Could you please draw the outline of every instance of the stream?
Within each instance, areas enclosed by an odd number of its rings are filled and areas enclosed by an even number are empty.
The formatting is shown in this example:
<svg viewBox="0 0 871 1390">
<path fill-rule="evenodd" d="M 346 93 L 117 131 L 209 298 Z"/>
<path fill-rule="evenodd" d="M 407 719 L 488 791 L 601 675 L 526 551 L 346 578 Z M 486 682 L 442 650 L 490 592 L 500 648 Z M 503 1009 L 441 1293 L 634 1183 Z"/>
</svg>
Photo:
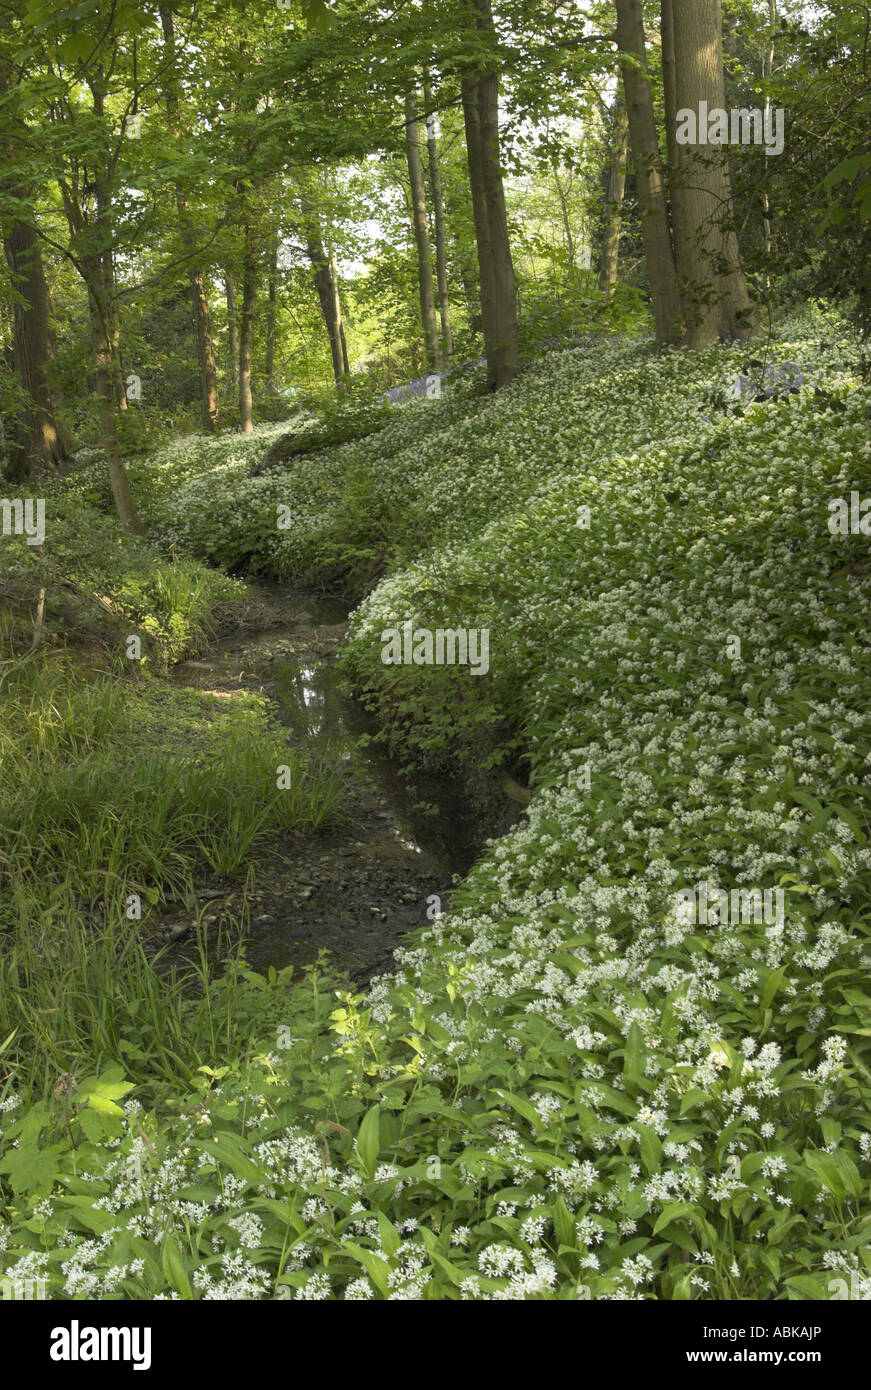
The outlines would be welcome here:
<svg viewBox="0 0 871 1390">
<path fill-rule="evenodd" d="M 286 727 L 293 743 L 341 771 L 346 808 L 338 824 L 318 834 L 290 835 L 252 852 L 249 879 L 244 891 L 248 912 L 246 960 L 256 971 L 314 962 L 323 947 L 351 983 L 361 984 L 390 967 L 393 951 L 405 935 L 447 908 L 455 879 L 466 874 L 491 827 L 484 827 L 455 781 L 427 774 L 405 779 L 381 744 L 371 740 L 378 726 L 342 682 L 334 661 L 346 634 L 349 605 L 344 598 L 285 589 L 265 592 L 272 626 L 233 633 L 214 644 L 206 659 L 181 663 L 173 669 L 172 682 L 224 696 L 241 688 L 263 692 L 274 718 Z M 243 882 L 214 876 L 197 894 L 205 926 L 230 929 L 243 907 Z M 189 910 L 162 916 L 160 930 L 171 956 L 183 954 L 195 920 Z"/>
</svg>

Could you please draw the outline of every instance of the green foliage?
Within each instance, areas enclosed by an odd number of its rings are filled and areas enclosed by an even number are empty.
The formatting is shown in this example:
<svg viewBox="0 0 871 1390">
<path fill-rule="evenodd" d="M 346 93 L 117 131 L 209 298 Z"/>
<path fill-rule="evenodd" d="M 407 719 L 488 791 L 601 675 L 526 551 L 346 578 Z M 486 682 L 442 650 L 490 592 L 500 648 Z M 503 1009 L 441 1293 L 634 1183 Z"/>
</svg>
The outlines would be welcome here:
<svg viewBox="0 0 871 1390">
<path fill-rule="evenodd" d="M 315 831 L 335 812 L 339 791 L 335 774 L 308 759 L 268 720 L 262 697 L 242 692 L 230 703 L 208 694 L 188 695 L 157 680 L 153 670 L 200 649 L 212 629 L 216 604 L 240 598 L 245 586 L 190 559 L 160 560 L 150 547 L 124 537 L 118 522 L 93 510 L 90 482 L 81 471 L 72 476 L 68 494 L 57 484 L 46 502 L 46 546 L 31 550 L 19 537 L 5 540 L 0 595 L 12 601 L 0 614 L 0 681 L 3 703 L 0 743 L 4 793 L 0 807 L 0 925 L 16 920 L 28 902 L 40 910 L 64 894 L 70 902 L 116 904 L 132 892 L 155 902 L 188 883 L 194 871 L 206 864 L 218 873 L 238 874 L 251 848 L 288 829 Z M 44 622 L 34 648 L 32 626 L 38 584 L 45 597 Z M 141 659 L 130 659 L 130 635 L 141 639 Z M 286 786 L 278 786 L 278 768 L 287 767 Z"/>
<path fill-rule="evenodd" d="M 369 436 L 382 430 L 396 412 L 382 396 L 372 396 L 368 389 L 360 390 L 350 379 L 341 391 L 329 390 L 309 394 L 302 404 L 304 414 L 290 421 L 294 428 L 273 446 L 274 454 L 284 460 L 310 454 Z"/>
<path fill-rule="evenodd" d="M 523 822 L 484 853 L 444 915 L 399 951 L 396 970 L 357 996 L 314 974 L 306 982 L 236 970 L 208 989 L 214 1034 L 200 1011 L 128 1055 L 114 985 L 89 989 L 116 1034 L 90 1054 L 87 1020 L 61 1015 L 35 1078 L 25 1062 L 43 1020 L 38 990 L 16 993 L 0 1013 L 4 1058 L 12 1056 L 0 1145 L 5 1277 L 44 1276 L 51 1297 L 300 1299 L 819 1299 L 871 1290 L 867 1247 L 871 1006 L 869 991 L 867 640 L 869 571 L 863 538 L 830 533 L 828 499 L 871 486 L 867 452 L 868 387 L 858 383 L 846 344 L 839 365 L 818 350 L 819 320 L 785 328 L 777 351 L 813 370 L 828 392 L 753 402 L 739 420 L 706 419 L 706 393 L 743 360 L 738 348 L 653 358 L 643 346 L 609 344 L 552 355 L 484 409 L 448 398 L 411 407 L 380 435 L 377 458 L 366 440 L 312 460 L 306 488 L 337 498 L 367 464 L 370 516 L 399 501 L 415 561 L 390 573 L 356 614 L 348 659 L 401 748 L 471 759 L 488 737 L 499 757 L 502 734 L 521 737 L 535 793 Z M 422 625 L 490 625 L 492 672 L 476 681 L 460 669 L 382 667 L 380 630 L 410 617 Z M 783 892 L 783 920 L 693 921 L 677 892 L 700 881 Z M 47 1091 L 65 1036 L 76 1037 L 74 1086 Z M 335 508 L 323 523 L 320 552 L 344 524 Z M 14 1101 L 31 1088 L 47 1097 L 19 1114 Z M 208 474 L 192 472 L 178 490 L 186 499 Z M 124 996 L 151 998 L 144 975 Z M 591 506 L 590 529 L 576 525 L 581 504 Z"/>
<path fill-rule="evenodd" d="M 88 679 L 77 672 L 10 660 L 4 673 L 4 721 L 0 738 L 5 788 L 0 818 L 0 887 L 24 886 L 37 901 L 46 901 L 60 884 L 81 900 L 116 902 L 130 892 L 157 898 L 184 885 L 196 864 L 204 862 L 218 873 L 238 874 L 250 849 L 266 837 L 291 828 L 318 829 L 334 810 L 338 794 L 336 773 L 315 766 L 266 723 L 260 701 L 242 696 L 232 713 L 222 711 L 222 701 L 202 697 L 198 711 L 201 747 L 191 752 L 171 741 L 163 748 L 141 737 L 152 721 L 159 720 L 165 695 L 145 678 L 134 692 L 123 678 L 104 676 Z M 278 768 L 288 767 L 287 788 L 278 786 Z M 8 902 L 0 906 L 0 921 L 15 908 Z"/>
</svg>

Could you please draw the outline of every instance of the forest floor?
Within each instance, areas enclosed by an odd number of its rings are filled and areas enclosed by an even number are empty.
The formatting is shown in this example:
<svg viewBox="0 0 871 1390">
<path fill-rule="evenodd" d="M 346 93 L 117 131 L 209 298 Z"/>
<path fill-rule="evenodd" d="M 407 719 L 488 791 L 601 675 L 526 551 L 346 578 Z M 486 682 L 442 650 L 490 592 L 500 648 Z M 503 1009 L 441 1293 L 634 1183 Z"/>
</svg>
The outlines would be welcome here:
<svg viewBox="0 0 871 1390">
<path fill-rule="evenodd" d="M 48 489 L 51 544 L 4 559 L 3 889 L 4 967 L 0 977 L 0 1273 L 44 1279 L 51 1297 L 377 1299 L 827 1299 L 834 1279 L 871 1294 L 868 1097 L 871 1076 L 870 569 L 860 503 L 871 494 L 870 393 L 856 340 L 815 306 L 782 325 L 766 345 L 656 354 L 645 341 L 607 341 L 546 355 L 495 397 L 468 380 L 437 399 L 407 403 L 372 433 L 371 413 L 329 424 L 345 441 L 256 476 L 252 471 L 283 428 L 319 439 L 310 418 L 239 437 L 178 440 L 129 468 L 151 539 L 131 544 L 114 523 L 100 457 Z M 459 859 L 418 875 L 386 858 L 398 803 L 368 761 L 360 783 L 339 775 L 329 728 L 351 718 L 340 681 L 365 701 L 389 765 L 446 781 L 448 842 L 459 812 L 450 787 L 492 806 L 493 838 L 458 835 Z M 211 971 L 202 917 L 230 914 L 252 861 L 265 941 L 292 918 L 312 938 L 343 912 L 363 944 L 342 979 L 324 966 L 251 968 L 230 948 Z M 489 633 L 489 669 L 383 662 L 384 631 L 409 624 L 417 632 L 464 628 Z M 197 912 L 176 915 L 196 947 L 187 974 L 154 972 L 140 930 L 202 883 L 204 862 L 213 874 Z M 214 641 L 213 615 L 242 596 L 240 571 L 269 575 L 300 608 Z M 299 596 L 341 585 L 360 603 L 347 620 Z M 80 650 L 62 625 L 70 596 L 92 617 Z M 364 989 L 363 980 L 404 922 L 420 924 Z M 291 878 L 265 867 L 283 836 Z M 507 784 L 527 806 L 501 826 Z M 144 908 L 139 928 L 124 913 L 134 886 Z M 276 764 L 292 767 L 290 790 L 276 790 Z M 143 639 L 142 661 L 124 655 L 132 631 Z"/>
</svg>

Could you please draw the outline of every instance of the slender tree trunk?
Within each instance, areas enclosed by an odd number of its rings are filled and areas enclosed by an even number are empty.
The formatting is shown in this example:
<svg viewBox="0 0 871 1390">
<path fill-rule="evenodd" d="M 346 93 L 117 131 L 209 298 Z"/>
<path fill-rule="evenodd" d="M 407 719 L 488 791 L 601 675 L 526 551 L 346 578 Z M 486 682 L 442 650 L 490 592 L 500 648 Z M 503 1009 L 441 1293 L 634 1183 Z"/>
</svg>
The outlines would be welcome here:
<svg viewBox="0 0 871 1390">
<path fill-rule="evenodd" d="M 470 245 L 463 240 L 459 229 L 452 229 L 451 236 L 453 255 L 462 289 L 463 302 L 469 318 L 480 312 L 480 300 L 476 246 L 470 251 Z"/>
<path fill-rule="evenodd" d="M 66 408 L 66 395 L 61 386 L 51 390 L 51 401 L 54 412 L 55 424 L 60 438 L 60 442 L 63 458 L 69 458 L 74 454 L 78 447 L 68 426 L 60 413 Z M 49 288 L 46 283 L 49 310 L 48 327 L 48 354 L 49 364 L 57 357 L 56 333 L 51 312 L 51 300 Z"/>
<path fill-rule="evenodd" d="M 337 326 L 343 366 L 343 373 L 346 378 L 350 374 L 350 369 L 341 303 L 340 288 L 336 259 L 331 239 L 328 235 L 328 254 L 332 293 L 334 308 L 334 321 Z"/>
<path fill-rule="evenodd" d="M 234 396 L 238 395 L 239 383 L 239 351 L 238 328 L 238 313 L 235 280 L 231 272 L 225 271 L 224 279 L 227 311 L 228 334 L 229 372 L 230 382 Z"/>
<path fill-rule="evenodd" d="M 33 460 L 52 467 L 64 457 L 64 438 L 55 418 L 47 374 L 50 355 L 49 299 L 36 228 L 31 223 L 19 222 L 13 225 L 3 244 L 13 287 L 23 302 L 16 300 L 13 306 L 13 366 L 26 397 L 23 415 L 18 418 L 9 434 L 9 476 L 17 480 L 25 480 Z"/>
<path fill-rule="evenodd" d="M 244 230 L 244 252 L 239 365 L 239 401 L 241 428 L 244 433 L 253 432 L 252 395 L 251 375 L 252 371 L 254 312 L 256 293 L 257 260 L 253 226 L 246 222 Z"/>
<path fill-rule="evenodd" d="M 650 84 L 647 68 L 646 49 L 641 0 L 615 0 L 617 13 L 617 44 L 621 57 L 629 60 L 621 63 L 630 142 L 641 214 L 642 231 L 657 341 L 662 344 L 678 342 L 681 335 L 681 316 L 677 277 L 671 239 Z"/>
<path fill-rule="evenodd" d="M 686 239 L 687 215 L 683 200 L 687 170 L 680 164 L 676 137 L 677 119 L 676 73 L 674 39 L 674 16 L 672 0 L 661 0 L 660 15 L 661 46 L 668 181 L 671 210 L 672 241 L 676 268 L 678 273 L 678 287 L 686 320 L 690 307 L 690 297 L 685 277 L 688 263 L 688 251 Z"/>
<path fill-rule="evenodd" d="M 97 254 L 99 283 L 98 298 L 105 328 L 109 357 L 109 380 L 116 407 L 120 412 L 126 412 L 128 406 L 121 354 L 121 327 L 117 301 L 117 287 L 113 248 L 109 245 Z M 111 207 L 109 194 L 102 180 L 96 179 L 95 196 L 100 227 L 108 228 L 111 224 Z"/>
<path fill-rule="evenodd" d="M 484 196 L 478 87 L 479 81 L 475 74 L 463 78 L 461 86 L 470 188 L 472 202 L 478 262 L 481 317 L 488 359 L 488 376 L 491 359 L 489 344 L 494 334 L 496 286 L 487 207 Z"/>
<path fill-rule="evenodd" d="M 427 83 L 424 83 L 424 102 L 429 113 L 426 118 L 426 130 L 429 174 L 432 194 L 433 218 L 436 246 L 436 273 L 443 358 L 445 364 L 449 362 L 453 352 L 452 331 L 451 333 L 447 264 L 447 246 L 444 203 L 439 165 L 436 117 L 429 109 L 432 102 L 432 94 Z"/>
<path fill-rule="evenodd" d="M 334 381 L 337 388 L 343 390 L 349 371 L 349 362 L 342 317 L 338 278 L 332 245 L 329 235 L 325 246 L 321 225 L 321 216 L 315 183 L 311 177 L 300 171 L 299 176 L 297 201 L 299 225 L 298 234 L 306 249 L 306 253 L 312 268 L 314 283 L 322 316 L 329 340 Z"/>
<path fill-rule="evenodd" d="M 608 299 L 612 296 L 617 282 L 620 238 L 622 222 L 622 207 L 625 189 L 628 143 L 628 125 L 625 103 L 619 90 L 615 99 L 611 147 L 611 157 L 605 207 L 605 214 L 599 270 L 599 287 Z"/>
<path fill-rule="evenodd" d="M 75 448 L 69 431 L 54 413 L 61 402 L 57 395 L 52 399 L 47 370 L 53 353 L 50 301 L 36 225 L 29 213 L 32 189 L 19 176 L 20 141 L 28 149 L 30 137 L 25 125 L 14 119 L 4 130 L 3 162 L 8 166 L 8 173 L 0 174 L 0 191 L 28 209 L 7 227 L 3 248 L 9 268 L 12 288 L 20 298 L 11 305 L 12 335 L 12 367 L 25 394 L 24 412 L 15 419 L 6 437 L 9 476 L 18 482 L 27 479 L 33 459 L 51 467 Z M 0 97 L 6 97 L 14 80 L 11 68 L 0 53 Z M 0 38 L 5 38 L 10 16 L 0 19 Z"/>
<path fill-rule="evenodd" d="M 771 234 L 770 205 L 768 191 L 764 187 L 762 196 L 763 206 L 764 261 L 765 265 L 764 279 L 766 290 L 770 292 L 771 284 L 770 266 L 771 248 Z M 777 24 L 777 0 L 769 0 L 769 40 L 767 58 L 763 60 L 763 77 L 770 78 L 774 71 Z M 771 114 L 772 106 L 770 92 L 766 90 L 764 109 L 764 129 L 770 129 Z"/>
<path fill-rule="evenodd" d="M 200 379 L 201 424 L 206 433 L 215 433 L 218 425 L 218 391 L 217 372 L 211 330 L 210 314 L 203 273 L 198 261 L 196 239 L 189 204 L 181 186 L 176 184 L 176 201 L 182 242 L 188 263 L 188 275 Z M 169 71 L 164 88 L 164 98 L 173 135 L 180 141 L 179 106 L 176 85 L 176 44 L 172 8 L 161 4 L 160 14 Z"/>
<path fill-rule="evenodd" d="M 678 265 L 685 290 L 689 346 L 700 349 L 717 342 L 747 335 L 752 329 L 752 311 L 741 265 L 735 227 L 727 157 L 722 145 L 701 143 L 696 129 L 696 141 L 677 145 L 677 163 L 681 178 L 679 215 L 684 224 L 676 244 L 686 263 Z M 698 120 L 702 102 L 707 103 L 707 110 L 726 108 L 722 50 L 720 0 L 671 0 L 674 24 L 675 106 L 695 112 Z"/>
<path fill-rule="evenodd" d="M 93 192 L 97 218 L 90 230 L 94 237 L 96 249 L 86 258 L 91 266 L 88 278 L 88 287 L 100 314 L 108 356 L 107 364 L 109 387 L 117 409 L 123 412 L 127 410 L 127 400 L 120 349 L 121 329 L 118 311 L 114 255 L 111 232 L 112 222 L 112 202 L 107 170 L 103 170 L 93 179 Z M 101 122 L 104 115 L 104 94 L 101 75 L 95 72 L 89 80 L 94 114 Z"/>
<path fill-rule="evenodd" d="M 500 160 L 498 116 L 498 79 L 495 35 L 490 0 L 471 0 L 476 29 L 488 39 L 494 52 L 485 70 L 467 74 L 462 81 L 462 97 L 470 184 L 474 214 L 480 278 L 482 321 L 490 389 L 497 389 L 516 376 L 519 360 L 516 308 L 516 286 L 511 255 Z"/>
<path fill-rule="evenodd" d="M 191 264 L 189 271 L 189 279 L 199 366 L 201 406 L 201 421 L 204 432 L 212 434 L 217 431 L 219 410 L 217 372 L 211 328 L 210 313 L 203 274 L 199 266 Z"/>
<path fill-rule="evenodd" d="M 555 164 L 553 168 L 554 182 L 560 206 L 561 217 L 566 246 L 567 259 L 570 267 L 575 268 L 576 247 L 569 216 L 567 197 L 560 178 L 558 169 Z"/>
<path fill-rule="evenodd" d="M 115 317 L 111 325 L 110 338 L 111 376 L 117 410 L 125 413 L 128 408 L 126 389 L 126 383 L 123 373 L 120 345 L 120 325 Z M 113 270 L 113 286 L 114 284 L 114 268 Z"/>
<path fill-rule="evenodd" d="M 411 216 L 417 254 L 417 272 L 420 308 L 427 365 L 432 370 L 441 366 L 441 358 L 433 288 L 431 249 L 427 220 L 420 149 L 420 133 L 414 91 L 409 87 L 405 99 L 405 146 L 410 188 Z"/>
<path fill-rule="evenodd" d="M 305 240 L 307 256 L 312 266 L 314 282 L 322 315 L 329 339 L 334 379 L 337 386 L 341 387 L 347 370 L 347 356 L 344 340 L 336 282 L 329 257 L 314 219 L 307 214 Z"/>
<path fill-rule="evenodd" d="M 92 350 L 103 442 L 107 458 L 111 490 L 119 517 L 133 534 L 144 534 L 144 529 L 136 511 L 121 453 L 116 416 L 117 392 L 112 380 L 116 373 L 116 363 L 113 358 L 111 317 L 108 311 L 114 292 L 112 281 L 107 278 L 105 257 L 96 255 L 84 258 L 83 270 L 87 286 Z"/>
<path fill-rule="evenodd" d="M 131 493 L 119 442 L 116 411 L 119 407 L 119 393 L 124 396 L 124 385 L 120 375 L 119 338 L 112 248 L 113 218 L 111 188 L 116 166 L 107 158 L 95 183 L 96 218 L 89 223 L 85 207 L 63 176 L 58 176 L 58 186 L 70 232 L 78 244 L 87 244 L 90 250 L 79 259 L 78 267 L 87 290 L 92 355 L 99 406 L 103 447 L 106 454 L 111 491 L 120 520 L 134 534 L 144 533 Z M 100 120 L 103 114 L 102 88 L 96 82 L 91 87 L 94 115 Z M 91 80 L 99 78 L 99 73 L 94 73 Z"/>
<path fill-rule="evenodd" d="M 278 242 L 276 241 L 271 254 L 269 267 L 267 308 L 265 332 L 265 372 L 267 389 L 271 394 L 274 390 L 275 339 L 276 329 L 278 257 Z"/>
<path fill-rule="evenodd" d="M 661 33 L 664 109 L 673 248 L 687 344 L 690 345 L 694 307 L 694 294 L 690 279 L 691 259 L 689 241 L 690 218 L 686 202 L 687 181 L 689 172 L 686 163 L 681 161 L 676 137 L 678 105 L 674 31 L 674 9 L 672 0 L 661 0 Z"/>
</svg>

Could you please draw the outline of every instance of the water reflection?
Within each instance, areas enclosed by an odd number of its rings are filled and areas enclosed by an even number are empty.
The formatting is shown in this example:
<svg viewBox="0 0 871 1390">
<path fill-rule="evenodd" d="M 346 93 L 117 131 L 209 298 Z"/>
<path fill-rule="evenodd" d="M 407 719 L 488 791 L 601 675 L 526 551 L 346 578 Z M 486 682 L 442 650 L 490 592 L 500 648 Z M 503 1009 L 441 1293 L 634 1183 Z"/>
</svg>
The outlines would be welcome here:
<svg viewBox="0 0 871 1390">
<path fill-rule="evenodd" d="M 266 692 L 275 702 L 277 715 L 325 761 L 342 762 L 350 775 L 374 781 L 385 805 L 380 814 L 386 836 L 404 850 L 431 856 L 448 875 L 465 874 L 474 860 L 480 829 L 476 816 L 457 785 L 448 778 L 420 774 L 409 780 L 399 777 L 397 768 L 379 741 L 373 741 L 378 731 L 376 722 L 351 695 L 337 672 L 332 654 L 342 638 L 349 608 L 341 598 L 288 593 L 288 626 L 247 638 L 243 646 L 247 670 L 258 670 Z M 221 644 L 224 659 L 239 648 L 238 639 Z"/>
</svg>

